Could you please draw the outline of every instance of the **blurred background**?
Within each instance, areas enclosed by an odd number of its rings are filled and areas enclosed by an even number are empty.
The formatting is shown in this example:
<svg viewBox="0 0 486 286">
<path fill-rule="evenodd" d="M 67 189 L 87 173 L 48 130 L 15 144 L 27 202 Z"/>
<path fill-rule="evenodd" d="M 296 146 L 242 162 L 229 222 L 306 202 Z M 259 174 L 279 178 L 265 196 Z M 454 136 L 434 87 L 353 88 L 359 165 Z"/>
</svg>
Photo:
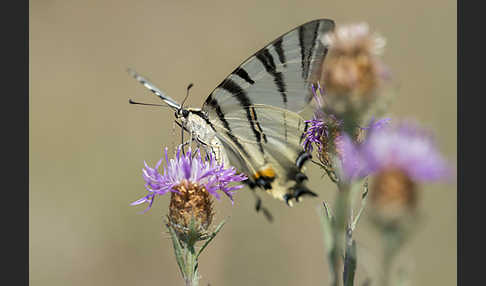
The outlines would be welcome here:
<svg viewBox="0 0 486 286">
<path fill-rule="evenodd" d="M 386 0 L 350 1 L 313 0 L 285 1 L 187 1 L 31 0 L 30 8 L 30 285 L 183 285 L 170 241 L 162 225 L 162 217 L 167 213 L 168 197 L 159 199 L 148 213 L 138 214 L 144 207 L 130 207 L 129 203 L 145 195 L 141 173 L 144 159 L 152 166 L 161 156 L 164 145 L 170 148 L 179 143 L 179 129 L 173 130 L 173 112 L 163 108 L 128 105 L 128 97 L 139 101 L 159 103 L 157 99 L 125 72 L 130 66 L 146 76 L 173 98 L 182 101 L 187 83 L 194 82 L 188 106 L 200 107 L 208 94 L 241 62 L 276 37 L 301 24 L 316 18 L 332 18 L 337 25 L 365 21 L 387 39 L 384 60 L 391 69 L 399 89 L 388 115 L 394 119 L 413 118 L 434 131 L 441 151 L 455 167 L 457 143 L 456 80 L 456 1 L 392 1 Z M 226 197 L 216 204 L 216 223 L 225 218 L 228 222 L 200 260 L 201 285 L 327 285 L 328 273 L 317 208 L 321 200 L 332 201 L 336 190 L 327 178 L 322 178 L 316 165 L 308 164 L 309 187 L 320 194 L 319 199 L 307 199 L 292 209 L 262 193 L 264 204 L 271 209 L 276 221 L 271 224 L 254 211 L 254 198 L 246 188 L 237 194 L 234 207 Z M 455 184 L 423 185 L 419 206 L 424 217 L 417 233 L 403 250 L 400 259 L 410 269 L 414 285 L 456 285 L 456 188 Z M 379 257 L 377 235 L 364 219 L 358 227 L 356 235 L 359 247 L 358 281 L 366 275 L 378 275 Z"/>
</svg>

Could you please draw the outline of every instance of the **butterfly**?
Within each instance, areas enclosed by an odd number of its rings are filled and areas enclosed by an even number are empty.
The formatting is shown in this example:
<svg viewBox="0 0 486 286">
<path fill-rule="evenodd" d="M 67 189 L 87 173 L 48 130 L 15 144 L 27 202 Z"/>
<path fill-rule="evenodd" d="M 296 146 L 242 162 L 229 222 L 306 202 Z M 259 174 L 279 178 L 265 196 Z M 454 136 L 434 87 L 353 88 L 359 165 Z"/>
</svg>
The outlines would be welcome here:
<svg viewBox="0 0 486 286">
<path fill-rule="evenodd" d="M 161 99 L 175 111 L 176 119 L 180 121 L 179 125 L 202 147 L 214 154 L 216 160 L 226 166 L 233 166 L 248 177 L 246 184 L 252 189 L 259 188 L 264 190 L 275 198 L 284 201 L 292 207 L 292 198 L 299 202 L 302 195 L 317 196 L 304 185 L 307 178 L 303 171 L 304 163 L 312 157 L 301 146 L 301 137 L 305 128 L 305 122 L 299 114 L 312 100 L 311 85 L 319 80 L 322 64 L 329 48 L 321 41 L 322 36 L 334 30 L 334 20 L 318 19 L 303 24 L 282 35 L 248 58 L 218 85 L 209 95 L 201 108 L 186 108 L 160 90 L 145 78 L 130 69 L 131 75 Z M 257 210 L 259 210 L 261 202 L 258 197 Z"/>
</svg>

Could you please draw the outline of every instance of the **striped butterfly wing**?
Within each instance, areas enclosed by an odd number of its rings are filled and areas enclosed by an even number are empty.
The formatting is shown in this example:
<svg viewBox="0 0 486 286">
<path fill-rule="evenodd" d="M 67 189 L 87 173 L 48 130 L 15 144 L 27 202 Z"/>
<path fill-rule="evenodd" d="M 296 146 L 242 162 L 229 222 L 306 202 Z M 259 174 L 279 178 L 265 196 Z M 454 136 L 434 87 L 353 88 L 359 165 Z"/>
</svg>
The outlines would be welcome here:
<svg viewBox="0 0 486 286">
<path fill-rule="evenodd" d="M 249 176 L 248 184 L 252 187 L 260 187 L 265 189 L 276 198 L 289 202 L 289 198 L 296 198 L 305 193 L 311 193 L 303 183 L 305 176 L 301 171 L 303 163 L 309 157 L 300 145 L 300 137 L 304 127 L 302 118 L 296 113 L 302 110 L 312 99 L 311 84 L 317 80 L 327 49 L 319 39 L 334 28 L 334 21 L 325 19 L 310 21 L 281 36 L 249 58 L 229 75 L 209 96 L 202 107 L 217 130 L 217 135 L 222 143 L 231 164 Z"/>
<path fill-rule="evenodd" d="M 297 198 L 305 193 L 311 194 L 303 182 L 306 177 L 302 171 L 302 167 L 306 159 L 311 157 L 300 147 L 300 135 L 304 130 L 305 125 L 304 121 L 297 113 L 268 105 L 255 105 L 250 108 L 258 121 L 252 120 L 251 122 L 258 125 L 263 138 L 261 143 L 254 138 L 253 131 L 248 126 L 248 122 L 243 111 L 228 118 L 231 123 L 232 129 L 231 135 L 227 134 L 227 129 L 217 124 L 213 125 L 218 132 L 218 136 L 224 147 L 231 165 L 239 167 L 241 171 L 249 176 L 248 184 L 252 187 L 261 187 L 274 197 L 288 202 L 292 198 Z M 236 144 L 232 136 L 237 136 Z M 285 125 L 282 121 L 283 115 L 285 119 Z"/>
</svg>

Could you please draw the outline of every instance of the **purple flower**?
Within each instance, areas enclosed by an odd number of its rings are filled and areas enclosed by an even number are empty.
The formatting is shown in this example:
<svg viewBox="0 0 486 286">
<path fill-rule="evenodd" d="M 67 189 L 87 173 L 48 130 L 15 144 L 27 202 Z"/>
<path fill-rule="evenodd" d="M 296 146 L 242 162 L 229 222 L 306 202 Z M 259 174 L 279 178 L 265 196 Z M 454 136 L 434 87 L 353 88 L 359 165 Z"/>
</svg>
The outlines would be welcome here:
<svg viewBox="0 0 486 286">
<path fill-rule="evenodd" d="M 219 165 L 210 153 L 209 160 L 202 159 L 199 149 L 193 157 L 190 148 L 184 155 L 179 145 L 175 159 L 168 159 L 167 148 L 165 148 L 165 157 L 166 165 L 161 173 L 157 170 L 162 162 L 161 158 L 153 169 L 144 162 L 143 177 L 146 183 L 145 187 L 148 192 L 146 196 L 130 204 L 137 205 L 147 202 L 150 203 L 145 212 L 151 207 L 156 195 L 163 195 L 172 192 L 178 193 L 177 187 L 183 184 L 195 184 L 204 187 L 208 192 L 219 200 L 220 198 L 218 191 L 221 191 L 230 198 L 233 204 L 233 195 L 236 190 L 243 188 L 243 185 L 228 186 L 233 182 L 241 182 L 248 178 L 243 174 L 237 174 L 235 168 L 224 169 L 223 165 Z"/>
<path fill-rule="evenodd" d="M 368 175 L 370 172 L 364 157 L 361 152 L 362 151 L 348 135 L 345 134 L 340 137 L 340 157 L 342 172 L 343 179 L 347 181 L 358 178 L 362 178 Z"/>
<path fill-rule="evenodd" d="M 330 136 L 336 134 L 330 134 L 339 129 L 341 122 L 333 115 L 326 115 L 323 111 L 323 107 L 325 103 L 325 100 L 323 96 L 325 92 L 318 82 L 316 90 L 315 85 L 311 85 L 314 99 L 317 103 L 317 107 L 314 113 L 313 119 L 305 121 L 307 127 L 303 135 L 304 141 L 303 139 L 302 145 L 307 152 L 313 152 L 313 144 L 318 148 L 318 152 L 322 153 L 326 143 L 331 141 Z"/>
<path fill-rule="evenodd" d="M 304 147 L 305 151 L 309 152 L 309 153 L 313 151 L 313 144 L 315 144 L 320 152 L 322 152 L 322 147 L 321 138 L 327 134 L 327 128 L 323 121 L 319 119 L 315 119 L 310 120 L 306 120 L 307 128 L 303 135 L 304 139 L 301 145 Z"/>
<path fill-rule="evenodd" d="M 371 130 L 363 143 L 359 145 L 352 144 L 350 139 L 343 140 L 342 149 L 345 159 L 342 163 L 342 169 L 344 177 L 348 180 L 363 177 L 372 173 L 378 173 L 386 170 L 397 169 L 402 171 L 412 180 L 416 182 L 433 181 L 446 177 L 450 174 L 450 170 L 445 160 L 438 151 L 430 134 L 417 127 L 416 125 L 408 123 L 402 123 L 394 128 L 375 128 Z"/>
</svg>

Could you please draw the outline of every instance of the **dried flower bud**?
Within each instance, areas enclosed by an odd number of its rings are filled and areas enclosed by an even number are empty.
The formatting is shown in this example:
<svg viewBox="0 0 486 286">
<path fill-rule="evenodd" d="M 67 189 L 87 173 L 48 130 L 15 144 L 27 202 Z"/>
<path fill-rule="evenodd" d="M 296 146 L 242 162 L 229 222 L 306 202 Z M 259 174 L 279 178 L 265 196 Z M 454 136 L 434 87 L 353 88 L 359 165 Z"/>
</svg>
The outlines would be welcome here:
<svg viewBox="0 0 486 286">
<path fill-rule="evenodd" d="M 174 188 L 178 192 L 172 192 L 170 201 L 168 219 L 170 224 L 176 231 L 178 235 L 182 240 L 187 240 L 184 238 L 195 234 L 196 239 L 203 239 L 212 221 L 214 213 L 212 206 L 212 199 L 208 191 L 202 186 L 184 180 L 182 183 Z"/>
<path fill-rule="evenodd" d="M 381 62 L 378 57 L 383 51 L 385 44 L 385 39 L 376 34 L 371 33 L 367 24 L 362 23 L 338 27 L 331 33 L 326 34 L 322 40 L 324 44 L 329 46 L 329 50 L 324 62 L 320 81 L 326 87 L 326 91 L 329 97 L 327 109 L 331 109 L 333 114 L 340 115 L 347 113 L 358 113 L 363 112 L 373 101 L 382 83 L 383 79 L 388 75 L 385 67 Z"/>
<path fill-rule="evenodd" d="M 371 185 L 370 190 L 371 211 L 374 217 L 382 222 L 391 223 L 397 222 L 409 215 L 413 214 L 416 208 L 417 202 L 417 185 L 404 171 L 397 169 L 389 169 L 381 172 L 376 175 Z"/>
</svg>

